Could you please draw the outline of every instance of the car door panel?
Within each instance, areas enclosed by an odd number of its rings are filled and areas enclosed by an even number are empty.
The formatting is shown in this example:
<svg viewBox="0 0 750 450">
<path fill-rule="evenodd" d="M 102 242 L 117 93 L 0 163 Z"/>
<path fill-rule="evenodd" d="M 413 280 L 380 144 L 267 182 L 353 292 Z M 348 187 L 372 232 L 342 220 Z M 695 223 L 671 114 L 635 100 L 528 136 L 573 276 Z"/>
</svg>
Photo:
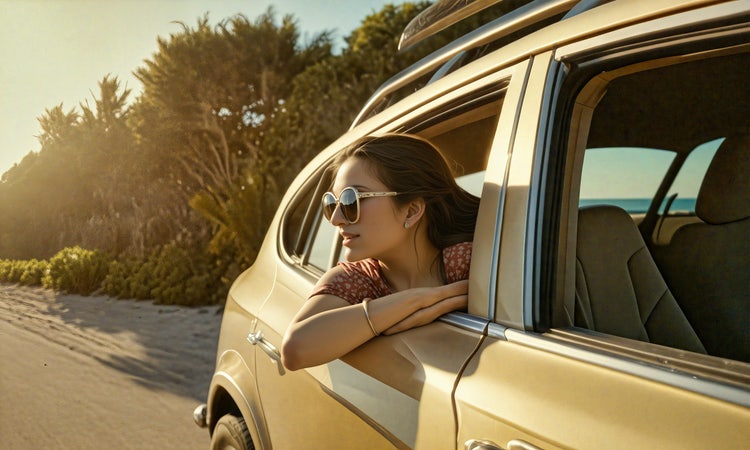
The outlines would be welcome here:
<svg viewBox="0 0 750 450">
<path fill-rule="evenodd" d="M 259 393 L 273 445 L 280 448 L 321 448 L 333 442 L 358 448 L 412 447 L 433 448 L 440 443 L 454 440 L 455 430 L 451 396 L 459 373 L 481 341 L 484 323 L 480 320 L 472 327 L 463 327 L 441 321 L 391 336 L 380 336 L 340 359 L 320 366 L 293 372 L 285 370 L 276 359 L 257 354 L 256 370 Z M 305 292 L 297 292 L 285 286 L 300 286 L 298 280 L 290 284 L 279 281 L 265 304 L 257 329 L 266 341 L 279 348 L 285 330 L 296 311 L 292 298 L 305 298 Z M 296 276 L 292 273 L 285 273 L 282 267 L 279 272 L 283 275 Z"/>
<path fill-rule="evenodd" d="M 510 440 L 522 440 L 542 448 L 576 448 L 580 449 L 629 448 L 712 448 L 716 437 L 720 436 L 725 448 L 747 448 L 750 443 L 750 410 L 742 406 L 678 387 L 679 383 L 670 384 L 633 374 L 642 369 L 643 363 L 598 354 L 599 362 L 587 357 L 590 353 L 586 348 L 563 343 L 533 333 L 505 330 L 503 334 L 492 332 L 467 367 L 456 391 L 459 426 L 458 446 L 473 438 L 494 442 L 503 448 Z M 652 368 L 666 377 L 684 377 L 688 383 L 690 375 L 669 372 L 659 368 Z M 631 366 L 632 371 L 617 369 L 615 363 L 621 367 Z"/>
<path fill-rule="evenodd" d="M 373 427 L 352 408 L 342 405 L 339 397 L 331 395 L 329 385 L 339 370 L 335 363 L 331 369 L 325 365 L 306 370 L 288 371 L 281 364 L 280 360 L 256 352 L 256 380 L 266 425 L 274 448 L 325 448 L 330 446 L 373 449 L 399 447 L 398 442 L 394 442 Z M 273 290 L 262 308 L 263 313 L 257 324 L 255 334 L 259 333 L 267 344 L 280 349 L 284 333 L 297 310 L 293 306 L 297 303 L 291 299 L 306 299 L 302 290 L 309 292 L 312 288 L 311 284 L 307 287 L 297 279 L 294 283 L 284 282 L 283 277 L 298 277 L 298 275 L 282 266 Z M 290 284 L 297 287 L 297 291 L 287 288 Z"/>
</svg>

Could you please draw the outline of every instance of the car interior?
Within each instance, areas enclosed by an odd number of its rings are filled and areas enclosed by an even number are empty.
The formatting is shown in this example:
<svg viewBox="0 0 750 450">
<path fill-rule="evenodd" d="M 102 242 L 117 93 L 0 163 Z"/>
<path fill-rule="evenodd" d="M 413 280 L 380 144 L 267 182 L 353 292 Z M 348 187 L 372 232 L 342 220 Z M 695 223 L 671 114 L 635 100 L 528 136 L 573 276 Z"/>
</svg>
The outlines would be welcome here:
<svg viewBox="0 0 750 450">
<path fill-rule="evenodd" d="M 589 84 L 592 113 L 583 161 L 597 148 L 667 151 L 673 155 L 645 211 L 626 210 L 618 199 L 603 200 L 597 205 L 579 207 L 577 215 L 574 326 L 614 335 L 750 363 L 750 121 L 750 86 L 747 78 L 750 56 L 746 45 L 715 53 L 667 58 L 601 74 Z M 699 189 L 692 208 L 671 213 L 669 207 L 679 194 L 668 195 L 681 168 L 694 150 L 712 140 L 720 143 L 702 178 L 695 181 Z M 641 177 L 654 170 L 636 166 L 628 185 L 622 191 L 642 192 Z M 580 166 L 575 177 L 581 177 Z"/>
</svg>

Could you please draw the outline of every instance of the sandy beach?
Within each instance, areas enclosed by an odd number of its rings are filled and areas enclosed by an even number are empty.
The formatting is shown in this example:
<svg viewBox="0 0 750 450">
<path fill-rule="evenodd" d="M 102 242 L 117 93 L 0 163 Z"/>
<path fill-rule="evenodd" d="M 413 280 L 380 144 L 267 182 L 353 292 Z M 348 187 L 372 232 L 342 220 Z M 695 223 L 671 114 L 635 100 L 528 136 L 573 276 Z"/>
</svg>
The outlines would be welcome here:
<svg viewBox="0 0 750 450">
<path fill-rule="evenodd" d="M 99 296 L 86 297 L 60 294 L 44 289 L 0 284 L 0 402 L 3 406 L 0 415 L 0 440 L 7 449 L 35 448 L 199 449 L 209 447 L 208 432 L 194 425 L 191 416 L 194 406 L 204 401 L 213 368 L 221 316 L 219 306 L 194 308 L 158 305 L 148 301 L 122 300 Z"/>
</svg>

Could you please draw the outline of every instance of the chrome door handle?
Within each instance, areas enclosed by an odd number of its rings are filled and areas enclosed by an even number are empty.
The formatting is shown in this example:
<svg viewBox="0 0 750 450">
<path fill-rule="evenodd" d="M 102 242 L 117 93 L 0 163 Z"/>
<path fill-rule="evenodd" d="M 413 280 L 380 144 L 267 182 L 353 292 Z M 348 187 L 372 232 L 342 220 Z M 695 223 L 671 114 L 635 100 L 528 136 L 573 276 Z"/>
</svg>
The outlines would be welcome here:
<svg viewBox="0 0 750 450">
<path fill-rule="evenodd" d="M 466 450 L 502 450 L 502 448 L 493 442 L 488 440 L 480 439 L 471 439 L 465 442 L 465 446 Z M 543 450 L 538 447 L 521 440 L 515 439 L 508 442 L 507 446 L 507 450 Z"/>
<path fill-rule="evenodd" d="M 257 345 L 270 357 L 275 361 L 280 362 L 281 358 L 280 353 L 276 347 L 263 337 L 262 332 L 260 330 L 254 333 L 249 333 L 247 337 L 247 341 L 253 345 Z"/>
<path fill-rule="evenodd" d="M 465 442 L 465 450 L 502 450 L 502 448 L 498 446 L 493 442 L 488 440 L 480 439 L 470 439 Z"/>
<path fill-rule="evenodd" d="M 507 446 L 507 450 L 542 450 L 541 448 L 522 440 L 515 439 L 508 442 Z"/>
</svg>

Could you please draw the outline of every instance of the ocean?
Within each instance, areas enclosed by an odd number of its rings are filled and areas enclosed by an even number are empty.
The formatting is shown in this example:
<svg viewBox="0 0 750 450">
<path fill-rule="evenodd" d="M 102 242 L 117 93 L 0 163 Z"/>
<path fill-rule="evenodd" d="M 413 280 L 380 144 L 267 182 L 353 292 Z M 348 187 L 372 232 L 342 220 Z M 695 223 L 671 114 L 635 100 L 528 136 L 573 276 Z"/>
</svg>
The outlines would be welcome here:
<svg viewBox="0 0 750 450">
<path fill-rule="evenodd" d="M 602 205 L 613 205 L 621 207 L 631 214 L 646 213 L 653 199 L 647 198 L 635 198 L 633 199 L 579 199 L 579 206 Z M 677 198 L 672 204 L 670 208 L 670 212 L 680 212 L 689 213 L 694 212 L 696 199 L 694 198 Z M 663 205 L 659 212 L 663 211 Z"/>
</svg>

